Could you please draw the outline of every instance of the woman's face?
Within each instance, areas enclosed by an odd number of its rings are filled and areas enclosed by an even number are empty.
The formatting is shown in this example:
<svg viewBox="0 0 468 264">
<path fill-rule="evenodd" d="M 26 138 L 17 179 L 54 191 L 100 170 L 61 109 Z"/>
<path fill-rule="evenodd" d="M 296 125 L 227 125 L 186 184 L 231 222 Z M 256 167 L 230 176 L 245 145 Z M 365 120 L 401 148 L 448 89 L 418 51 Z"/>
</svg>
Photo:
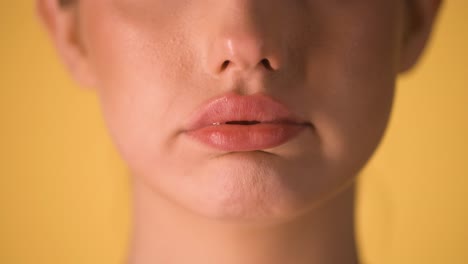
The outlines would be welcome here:
<svg viewBox="0 0 468 264">
<path fill-rule="evenodd" d="M 80 37 L 87 62 L 94 77 L 107 124 L 112 136 L 133 174 L 163 197 L 200 215 L 223 220 L 283 220 L 305 212 L 348 184 L 363 166 L 378 144 L 385 129 L 392 103 L 395 77 L 400 67 L 400 53 L 404 27 L 404 1 L 372 0 L 341 1 L 337 0 L 228 0 L 167 1 L 163 0 L 79 0 Z M 297 116 L 312 124 L 298 135 L 285 143 L 270 148 L 239 151 L 219 149 L 190 137 L 186 131 L 195 113 L 211 99 L 234 93 L 244 96 L 263 94 L 279 101 Z"/>
</svg>

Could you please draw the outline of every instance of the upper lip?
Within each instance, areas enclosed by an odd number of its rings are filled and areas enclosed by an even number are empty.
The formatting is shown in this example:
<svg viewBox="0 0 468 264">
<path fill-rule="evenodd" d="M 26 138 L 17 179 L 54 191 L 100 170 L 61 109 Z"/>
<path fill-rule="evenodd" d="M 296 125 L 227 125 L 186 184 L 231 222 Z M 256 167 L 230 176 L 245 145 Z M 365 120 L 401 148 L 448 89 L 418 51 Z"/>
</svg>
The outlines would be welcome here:
<svg viewBox="0 0 468 264">
<path fill-rule="evenodd" d="M 252 124 L 259 123 L 287 123 L 301 125 L 311 125 L 311 123 L 300 118 L 290 110 L 283 104 L 269 96 L 261 93 L 245 96 L 239 95 L 235 93 L 228 93 L 210 100 L 204 104 L 198 109 L 194 113 L 189 120 L 187 127 L 187 131 L 193 131 L 208 126 L 224 124 L 231 122 L 252 122 Z"/>
</svg>

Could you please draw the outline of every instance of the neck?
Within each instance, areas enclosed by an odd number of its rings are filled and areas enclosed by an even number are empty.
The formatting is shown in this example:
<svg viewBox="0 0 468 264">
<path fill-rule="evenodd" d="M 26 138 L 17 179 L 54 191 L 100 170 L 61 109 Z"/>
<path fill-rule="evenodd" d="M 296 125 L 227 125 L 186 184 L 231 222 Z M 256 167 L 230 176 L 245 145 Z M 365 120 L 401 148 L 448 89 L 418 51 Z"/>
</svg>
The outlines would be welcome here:
<svg viewBox="0 0 468 264">
<path fill-rule="evenodd" d="M 351 186 L 323 204 L 306 214 L 289 222 L 279 225 L 260 228 L 235 227 L 193 215 L 154 192 L 136 179 L 133 185 L 133 231 L 130 258 L 130 264 L 168 263 L 183 264 L 187 263 L 194 264 L 216 263 L 231 264 L 237 263 L 254 264 L 296 263 L 301 264 L 353 264 L 357 263 L 357 258 L 354 228 L 354 199 L 355 187 Z"/>
</svg>

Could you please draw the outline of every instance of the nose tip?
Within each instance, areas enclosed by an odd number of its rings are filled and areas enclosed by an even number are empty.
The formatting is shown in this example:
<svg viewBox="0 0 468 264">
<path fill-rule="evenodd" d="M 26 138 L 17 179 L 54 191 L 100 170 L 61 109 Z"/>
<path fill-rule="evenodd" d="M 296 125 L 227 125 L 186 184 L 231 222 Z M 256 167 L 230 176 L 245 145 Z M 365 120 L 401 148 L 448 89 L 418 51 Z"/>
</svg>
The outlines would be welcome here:
<svg viewBox="0 0 468 264">
<path fill-rule="evenodd" d="M 270 45 L 267 45 L 266 39 L 257 34 L 253 33 L 249 34 L 243 33 L 245 34 L 229 35 L 212 43 L 211 51 L 209 57 L 208 62 L 211 73 L 217 75 L 233 71 L 240 71 L 245 72 L 255 70 L 261 70 L 270 72 L 277 71 L 280 67 L 280 60 L 278 55 L 274 53 L 274 51 Z"/>
</svg>

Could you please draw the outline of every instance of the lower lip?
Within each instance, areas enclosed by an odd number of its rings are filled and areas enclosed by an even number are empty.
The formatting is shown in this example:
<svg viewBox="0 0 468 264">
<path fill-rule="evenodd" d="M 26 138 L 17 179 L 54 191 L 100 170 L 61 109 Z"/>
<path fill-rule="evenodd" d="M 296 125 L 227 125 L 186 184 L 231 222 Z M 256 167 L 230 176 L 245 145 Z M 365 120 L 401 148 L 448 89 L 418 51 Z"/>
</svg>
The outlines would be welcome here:
<svg viewBox="0 0 468 264">
<path fill-rule="evenodd" d="M 216 149 L 224 151 L 252 151 L 272 148 L 283 144 L 298 136 L 307 126 L 299 124 L 273 123 L 262 123 L 264 124 L 248 125 L 227 125 L 229 124 L 208 126 L 200 129 L 186 132 L 189 136 L 198 141 Z"/>
</svg>

